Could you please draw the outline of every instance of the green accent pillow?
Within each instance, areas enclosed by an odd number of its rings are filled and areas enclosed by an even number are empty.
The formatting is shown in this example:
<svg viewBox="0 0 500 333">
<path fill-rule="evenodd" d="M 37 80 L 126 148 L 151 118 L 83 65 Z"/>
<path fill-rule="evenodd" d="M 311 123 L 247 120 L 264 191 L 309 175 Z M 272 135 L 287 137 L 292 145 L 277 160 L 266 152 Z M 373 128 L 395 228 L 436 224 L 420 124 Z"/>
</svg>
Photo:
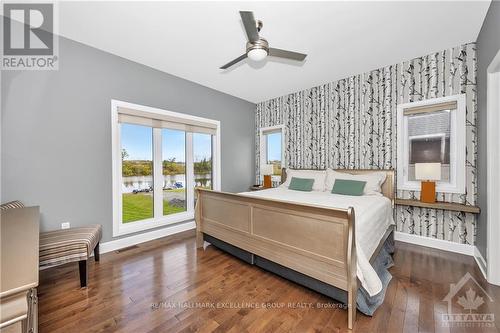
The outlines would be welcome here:
<svg viewBox="0 0 500 333">
<path fill-rule="evenodd" d="M 312 191 L 312 188 L 314 183 L 314 179 L 310 179 L 293 177 L 292 178 L 290 182 L 289 187 L 290 190 L 307 191 Z"/>
<path fill-rule="evenodd" d="M 338 194 L 354 196 L 359 196 L 363 195 L 364 189 L 366 183 L 365 181 L 361 181 L 341 179 L 336 179 L 333 187 L 331 193 Z"/>
</svg>

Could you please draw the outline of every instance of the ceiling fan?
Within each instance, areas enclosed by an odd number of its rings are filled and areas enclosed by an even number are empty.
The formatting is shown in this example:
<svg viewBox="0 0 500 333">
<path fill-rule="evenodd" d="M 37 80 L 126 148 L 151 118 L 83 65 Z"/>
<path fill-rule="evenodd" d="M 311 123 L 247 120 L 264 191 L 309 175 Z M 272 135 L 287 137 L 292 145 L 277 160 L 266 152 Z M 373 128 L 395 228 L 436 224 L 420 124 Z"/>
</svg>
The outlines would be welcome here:
<svg viewBox="0 0 500 333">
<path fill-rule="evenodd" d="M 264 59 L 268 56 L 276 57 L 300 61 L 303 61 L 307 55 L 300 53 L 274 48 L 270 48 L 267 40 L 259 36 L 259 33 L 263 26 L 262 21 L 255 19 L 252 11 L 240 11 L 240 13 L 248 39 L 246 46 L 246 53 L 224 65 L 219 68 L 222 69 L 226 69 L 243 60 L 247 57 L 255 61 L 260 61 Z"/>
</svg>

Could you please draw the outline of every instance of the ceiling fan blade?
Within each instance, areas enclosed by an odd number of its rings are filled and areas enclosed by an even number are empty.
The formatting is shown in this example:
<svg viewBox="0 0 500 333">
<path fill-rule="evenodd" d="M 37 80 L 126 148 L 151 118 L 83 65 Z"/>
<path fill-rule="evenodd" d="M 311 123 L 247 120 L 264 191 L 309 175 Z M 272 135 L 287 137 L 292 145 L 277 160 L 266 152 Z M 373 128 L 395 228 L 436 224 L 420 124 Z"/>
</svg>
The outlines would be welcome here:
<svg viewBox="0 0 500 333">
<path fill-rule="evenodd" d="M 271 56 L 289 59 L 300 61 L 302 61 L 306 58 L 307 54 L 304 54 L 296 52 L 279 49 L 273 48 L 269 48 L 269 56 Z"/>
<path fill-rule="evenodd" d="M 253 12 L 247 11 L 240 11 L 240 15 L 242 19 L 248 39 L 250 42 L 254 42 L 258 40 L 259 36 L 257 28 L 257 24 L 253 14 Z"/>
<path fill-rule="evenodd" d="M 224 65 L 219 68 L 221 69 L 226 69 L 243 60 L 248 57 L 246 53 L 237 58 Z"/>
</svg>

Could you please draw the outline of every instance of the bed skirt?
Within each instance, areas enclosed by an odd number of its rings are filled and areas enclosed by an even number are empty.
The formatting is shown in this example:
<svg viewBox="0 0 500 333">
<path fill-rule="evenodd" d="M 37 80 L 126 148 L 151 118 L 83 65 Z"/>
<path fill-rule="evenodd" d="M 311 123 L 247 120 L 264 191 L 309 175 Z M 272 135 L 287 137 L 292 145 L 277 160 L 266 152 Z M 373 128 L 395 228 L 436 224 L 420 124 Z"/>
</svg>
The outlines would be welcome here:
<svg viewBox="0 0 500 333">
<path fill-rule="evenodd" d="M 313 290 L 344 304 L 347 304 L 347 292 L 338 288 L 276 263 L 256 255 L 206 234 L 203 234 L 203 240 L 249 264 L 255 265 L 289 280 Z M 357 299 L 357 309 L 366 315 L 371 316 L 382 303 L 384 299 L 386 290 L 392 276 L 388 270 L 393 264 L 392 253 L 394 253 L 394 238 L 388 236 L 380 251 L 373 261 L 372 264 L 382 282 L 383 289 L 377 295 L 369 296 L 365 289 L 361 286 L 358 290 Z"/>
</svg>

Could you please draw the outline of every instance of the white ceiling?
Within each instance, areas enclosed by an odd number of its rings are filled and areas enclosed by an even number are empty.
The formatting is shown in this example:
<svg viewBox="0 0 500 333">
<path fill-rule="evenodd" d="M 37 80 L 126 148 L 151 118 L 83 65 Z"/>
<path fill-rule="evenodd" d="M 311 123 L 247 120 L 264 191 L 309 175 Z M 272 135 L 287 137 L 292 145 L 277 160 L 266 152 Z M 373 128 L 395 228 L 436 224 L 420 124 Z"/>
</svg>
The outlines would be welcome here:
<svg viewBox="0 0 500 333">
<path fill-rule="evenodd" d="M 406 1 L 390 2 L 145 2 L 60 2 L 60 34 L 71 39 L 249 101 L 258 102 L 433 52 L 476 40 L 491 1 L 457 2 L 453 1 L 433 2 Z M 246 37 L 239 14 L 239 10 L 250 10 L 265 23 L 260 34 L 269 41 L 270 46 L 307 53 L 308 57 L 303 64 L 290 61 L 265 60 L 261 63 L 251 63 L 249 59 L 226 71 L 219 70 L 220 66 L 244 53 Z"/>
</svg>

